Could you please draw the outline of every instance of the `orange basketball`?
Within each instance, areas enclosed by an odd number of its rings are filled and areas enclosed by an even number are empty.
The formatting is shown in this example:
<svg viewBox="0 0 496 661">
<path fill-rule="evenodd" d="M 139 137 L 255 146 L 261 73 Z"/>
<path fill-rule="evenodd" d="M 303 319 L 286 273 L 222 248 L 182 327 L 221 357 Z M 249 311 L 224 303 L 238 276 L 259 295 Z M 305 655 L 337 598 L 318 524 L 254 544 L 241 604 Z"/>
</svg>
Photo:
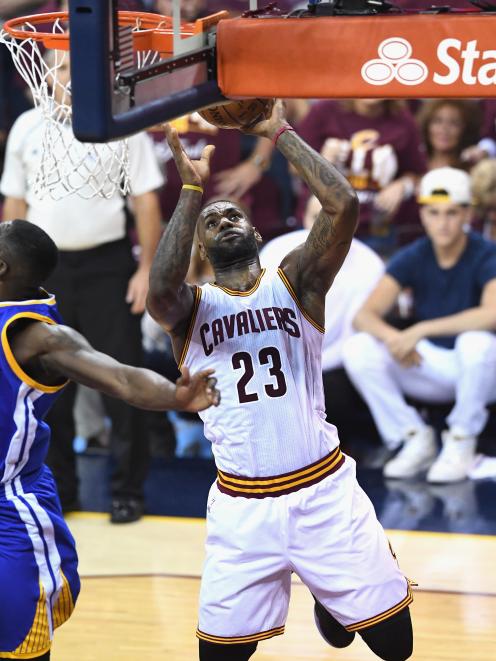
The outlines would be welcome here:
<svg viewBox="0 0 496 661">
<path fill-rule="evenodd" d="M 274 104 L 274 99 L 262 99 L 257 98 L 231 102 L 221 105 L 211 106 L 198 112 L 207 122 L 221 128 L 231 128 L 250 127 L 261 121 L 270 117 Z"/>
</svg>

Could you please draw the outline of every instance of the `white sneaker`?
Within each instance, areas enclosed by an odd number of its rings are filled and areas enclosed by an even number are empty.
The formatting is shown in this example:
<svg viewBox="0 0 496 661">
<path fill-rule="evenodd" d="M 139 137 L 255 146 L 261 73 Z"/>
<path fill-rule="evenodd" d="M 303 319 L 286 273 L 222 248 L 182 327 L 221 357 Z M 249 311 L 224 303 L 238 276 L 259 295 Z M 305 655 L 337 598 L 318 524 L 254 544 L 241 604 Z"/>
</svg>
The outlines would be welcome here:
<svg viewBox="0 0 496 661">
<path fill-rule="evenodd" d="M 479 454 L 475 456 L 474 462 L 467 476 L 472 480 L 496 479 L 496 457 Z"/>
<path fill-rule="evenodd" d="M 447 483 L 465 480 L 468 476 L 469 471 L 474 462 L 476 446 L 476 438 L 473 436 L 468 436 L 454 429 L 442 431 L 442 439 L 443 447 L 438 457 L 429 470 L 427 474 L 427 481 L 431 483 Z"/>
<path fill-rule="evenodd" d="M 409 478 L 413 477 L 429 468 L 436 456 L 437 450 L 434 429 L 428 426 L 420 429 L 412 430 L 406 439 L 402 448 L 396 456 L 385 464 L 383 471 L 384 477 L 396 479 Z"/>
</svg>

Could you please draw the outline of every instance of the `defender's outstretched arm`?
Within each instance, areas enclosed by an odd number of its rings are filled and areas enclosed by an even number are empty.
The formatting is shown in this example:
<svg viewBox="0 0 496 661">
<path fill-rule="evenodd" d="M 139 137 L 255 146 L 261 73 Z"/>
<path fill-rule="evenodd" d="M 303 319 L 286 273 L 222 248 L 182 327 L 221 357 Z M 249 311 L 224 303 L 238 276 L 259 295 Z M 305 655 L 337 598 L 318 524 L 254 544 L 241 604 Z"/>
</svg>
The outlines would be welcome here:
<svg viewBox="0 0 496 661">
<path fill-rule="evenodd" d="M 98 390 L 106 394 L 123 400 L 136 407 L 152 410 L 184 410 L 195 412 L 218 404 L 220 400 L 219 392 L 215 388 L 216 381 L 212 376 L 214 370 L 206 370 L 190 376 L 188 370 L 184 370 L 181 378 L 174 384 L 152 371 L 122 364 L 107 355 L 94 350 L 84 337 L 69 327 L 39 322 L 33 322 L 13 337 L 11 344 L 16 361 L 29 373 L 33 367 L 45 373 L 45 379 L 50 381 L 68 379 Z"/>
</svg>

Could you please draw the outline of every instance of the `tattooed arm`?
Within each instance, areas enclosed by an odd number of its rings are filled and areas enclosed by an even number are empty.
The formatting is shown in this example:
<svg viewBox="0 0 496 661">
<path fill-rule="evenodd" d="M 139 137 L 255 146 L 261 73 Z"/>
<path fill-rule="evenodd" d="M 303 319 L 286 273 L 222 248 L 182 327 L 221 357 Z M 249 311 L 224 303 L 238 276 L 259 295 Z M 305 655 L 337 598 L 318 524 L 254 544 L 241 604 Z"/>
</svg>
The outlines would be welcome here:
<svg viewBox="0 0 496 661">
<path fill-rule="evenodd" d="M 150 273 L 150 286 L 147 301 L 147 308 L 150 313 L 172 337 L 180 339 L 188 325 L 193 309 L 194 297 L 192 288 L 184 282 L 189 267 L 196 224 L 202 203 L 202 191 L 186 187 L 182 189 L 179 200 L 172 217 L 162 237 L 153 261 Z M 199 161 L 191 161 L 183 149 L 176 130 L 165 124 L 166 137 L 184 186 L 195 186 L 202 189 L 207 181 L 210 173 L 209 162 L 214 150 L 213 146 L 206 146 Z"/>
<path fill-rule="evenodd" d="M 277 140 L 277 147 L 294 167 L 321 204 L 322 208 L 305 243 L 287 255 L 280 266 L 292 285 L 300 302 L 313 319 L 324 325 L 325 296 L 342 264 L 348 252 L 358 220 L 358 201 L 354 190 L 342 174 L 329 162 L 305 143 L 293 130 L 281 133 Z M 282 104 L 278 102 L 270 119 L 256 125 L 249 132 L 273 139 L 281 128 L 288 125 L 284 117 Z"/>
</svg>

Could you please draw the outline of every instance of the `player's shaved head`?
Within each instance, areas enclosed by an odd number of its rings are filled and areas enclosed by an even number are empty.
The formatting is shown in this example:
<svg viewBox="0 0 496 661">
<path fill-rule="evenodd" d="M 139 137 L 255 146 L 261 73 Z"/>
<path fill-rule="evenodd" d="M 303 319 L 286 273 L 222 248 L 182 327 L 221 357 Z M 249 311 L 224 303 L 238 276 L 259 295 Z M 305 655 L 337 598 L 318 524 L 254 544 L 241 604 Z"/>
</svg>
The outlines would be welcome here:
<svg viewBox="0 0 496 661">
<path fill-rule="evenodd" d="M 18 219 L 12 221 L 0 223 L 0 261 L 4 264 L 2 276 L 17 281 L 23 286 L 38 287 L 49 277 L 57 265 L 58 257 L 58 251 L 56 245 L 46 232 L 36 225 L 27 221 Z"/>
<path fill-rule="evenodd" d="M 246 210 L 238 202 L 227 199 L 215 199 L 210 201 L 204 206 L 199 215 L 197 226 L 200 253 L 203 258 L 207 257 L 213 266 L 223 266 L 256 257 L 258 253 L 258 243 L 261 242 L 261 237 L 249 219 Z"/>
</svg>

